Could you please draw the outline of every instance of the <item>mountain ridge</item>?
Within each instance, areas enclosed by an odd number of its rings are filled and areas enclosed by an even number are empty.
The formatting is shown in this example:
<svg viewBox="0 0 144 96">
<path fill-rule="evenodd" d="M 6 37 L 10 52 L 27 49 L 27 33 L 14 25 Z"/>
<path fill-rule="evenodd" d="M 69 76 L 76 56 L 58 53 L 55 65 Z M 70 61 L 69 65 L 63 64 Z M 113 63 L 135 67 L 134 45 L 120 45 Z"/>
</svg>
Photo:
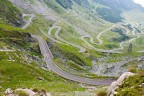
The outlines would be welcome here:
<svg viewBox="0 0 144 96">
<path fill-rule="evenodd" d="M 123 10 L 124 11 L 128 11 L 137 9 L 143 12 L 144 12 L 144 8 L 140 5 L 136 3 L 132 0 L 91 0 L 91 2 L 87 0 L 82 1 L 80 0 L 66 0 L 60 1 L 62 0 L 56 0 L 57 2 L 58 3 L 63 7 L 66 9 L 70 8 L 71 10 L 74 2 L 78 4 L 83 7 L 87 8 L 87 9 L 91 10 L 91 3 L 95 4 L 93 3 L 99 4 L 104 6 L 106 7 L 100 7 L 95 10 L 98 15 L 102 17 L 104 20 L 114 23 L 120 22 L 124 19 L 121 15 Z"/>
</svg>

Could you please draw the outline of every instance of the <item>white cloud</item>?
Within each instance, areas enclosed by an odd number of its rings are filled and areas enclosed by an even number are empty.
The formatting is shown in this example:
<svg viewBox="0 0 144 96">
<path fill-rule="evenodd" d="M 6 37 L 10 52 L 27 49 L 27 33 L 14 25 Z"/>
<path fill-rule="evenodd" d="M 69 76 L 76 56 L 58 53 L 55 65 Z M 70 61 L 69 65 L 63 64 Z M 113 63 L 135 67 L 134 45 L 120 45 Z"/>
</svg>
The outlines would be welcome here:
<svg viewBox="0 0 144 96">
<path fill-rule="evenodd" d="M 143 6 L 144 8 L 144 0 L 134 0 L 134 2 L 139 4 Z"/>
</svg>

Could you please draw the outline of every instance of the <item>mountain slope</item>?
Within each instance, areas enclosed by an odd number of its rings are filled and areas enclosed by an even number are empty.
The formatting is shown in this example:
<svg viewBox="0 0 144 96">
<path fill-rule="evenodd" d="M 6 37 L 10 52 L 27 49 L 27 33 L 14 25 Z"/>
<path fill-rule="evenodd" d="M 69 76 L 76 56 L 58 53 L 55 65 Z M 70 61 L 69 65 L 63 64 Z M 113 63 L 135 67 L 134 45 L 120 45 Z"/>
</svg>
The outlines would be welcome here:
<svg viewBox="0 0 144 96">
<path fill-rule="evenodd" d="M 6 0 L 1 0 L 0 3 L 0 14 L 1 22 L 3 22 L 15 25 L 16 26 L 21 26 L 23 23 L 22 15 L 20 11 L 15 7 L 12 5 L 12 3 Z"/>
<path fill-rule="evenodd" d="M 139 5 L 133 2 L 135 1 L 131 0 L 94 0 L 95 2 L 105 6 L 107 7 L 101 8 L 96 9 L 98 13 L 102 18 L 106 20 L 114 23 L 122 21 L 124 18 L 123 19 L 121 15 L 123 11 L 125 11 L 136 10 L 136 9 L 141 11 L 144 10 L 144 8 L 143 8 Z"/>
<path fill-rule="evenodd" d="M 113 23 L 120 22 L 125 18 L 122 18 L 121 13 L 122 15 L 123 11 L 138 10 L 143 11 L 144 9 L 143 7 L 138 4 L 137 4 L 132 0 L 91 0 L 91 2 L 87 0 L 82 0 L 84 1 L 80 0 L 56 0 L 57 2 L 58 3 L 63 7 L 67 9 L 68 8 L 72 8 L 74 2 L 90 10 L 91 10 L 92 6 L 91 8 L 92 4 L 96 3 L 95 4 L 95 5 L 98 4 L 102 5 L 100 6 L 95 10 L 98 15 L 105 20 Z"/>
<path fill-rule="evenodd" d="M 0 95 L 4 96 L 5 94 L 5 90 L 8 88 L 12 88 L 10 89 L 14 90 L 18 88 L 30 88 L 38 90 L 44 90 L 48 92 L 51 92 L 52 95 L 57 95 L 64 92 L 68 94 L 69 93 L 77 91 L 84 91 L 85 89 L 81 87 L 81 86 L 74 82 L 66 80 L 60 77 L 52 72 L 47 72 L 45 63 L 43 60 L 37 43 L 26 30 L 23 30 L 17 26 L 21 24 L 17 25 L 17 23 L 19 19 L 23 21 L 23 17 L 18 18 L 17 16 L 21 15 L 22 13 L 7 0 L 4 0 L 0 2 L 4 4 L 5 4 L 5 8 L 0 10 L 6 10 L 4 9 L 7 8 L 11 8 L 9 9 L 11 13 L 6 14 L 0 14 L 2 19 L 3 18 L 9 22 L 0 22 Z M 6 15 L 14 16 L 10 17 Z M 25 18 L 29 20 L 29 17 Z M 5 18 L 5 16 L 7 17 L 9 18 Z M 64 87 L 61 89 L 59 88 Z M 18 27 L 14 27 L 15 26 L 16 26 Z"/>
<path fill-rule="evenodd" d="M 98 79 L 102 78 L 104 79 L 109 77 L 118 76 L 127 71 L 130 66 L 143 67 L 143 53 L 135 53 L 139 48 L 144 49 L 143 42 L 144 41 L 143 37 L 139 38 L 141 34 L 140 30 L 139 33 L 136 30 L 140 29 L 139 23 L 135 24 L 127 21 L 125 22 L 120 22 L 126 19 L 121 15 L 125 12 L 133 11 L 142 13 L 143 8 L 140 5 L 136 4 L 131 0 L 0 0 L 0 19 L 2 20 L 0 26 L 0 82 L 0 92 L 4 93 L 4 91 L 8 88 L 16 89 L 20 87 L 28 88 L 39 90 L 43 89 L 55 96 L 63 95 L 68 96 L 74 96 L 76 95 L 81 96 L 85 95 L 90 96 L 90 93 L 94 93 L 92 96 L 96 96 L 95 95 L 95 91 L 97 91 L 97 86 L 91 89 L 87 88 L 87 85 L 79 84 L 72 81 L 66 80 L 62 78 L 50 71 L 47 71 L 47 67 L 43 58 L 40 53 L 40 49 L 37 42 L 32 38 L 30 34 L 40 35 L 46 42 L 51 50 L 54 57 L 52 61 L 54 61 L 57 66 L 66 72 L 71 74 L 89 78 L 93 79 L 98 78 Z M 30 25 L 24 30 L 12 26 L 16 26 L 18 27 L 23 25 L 24 19 L 29 20 L 30 23 Z M 119 50 L 123 52 L 120 54 L 113 53 L 108 50 Z M 136 44 L 129 42 L 135 39 L 139 44 L 136 49 Z M 32 13 L 36 18 L 32 20 L 29 19 Z M 122 92 L 121 89 L 127 85 L 127 83 L 120 87 L 118 91 Z M 30 14 L 23 18 L 22 19 L 22 14 Z M 50 60 L 49 56 L 46 55 L 47 60 Z M 138 85 L 144 81 L 142 80 L 138 82 Z M 129 49 L 131 52 L 128 53 Z M 139 20 L 143 21 L 141 18 Z M 136 61 L 138 63 L 133 63 Z"/>
</svg>

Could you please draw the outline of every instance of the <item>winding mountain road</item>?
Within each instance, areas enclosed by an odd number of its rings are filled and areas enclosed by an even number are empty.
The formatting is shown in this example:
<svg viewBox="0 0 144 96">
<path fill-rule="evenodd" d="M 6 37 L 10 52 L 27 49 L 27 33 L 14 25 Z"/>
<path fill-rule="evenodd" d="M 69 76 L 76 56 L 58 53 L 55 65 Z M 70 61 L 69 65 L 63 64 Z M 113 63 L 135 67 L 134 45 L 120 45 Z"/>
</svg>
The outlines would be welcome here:
<svg viewBox="0 0 144 96">
<path fill-rule="evenodd" d="M 101 37 L 102 33 L 103 34 L 114 27 L 116 26 L 114 24 L 113 26 L 107 29 L 102 32 L 101 32 L 96 36 L 98 37 L 96 37 L 99 42 L 100 43 L 95 43 L 92 37 L 88 36 L 83 36 L 79 38 L 84 41 L 88 46 L 99 52 L 115 53 L 120 54 L 124 52 L 119 52 L 119 51 L 124 49 L 124 46 L 122 46 L 126 43 L 129 43 L 135 40 L 140 37 L 140 34 L 138 34 L 136 38 L 133 38 L 128 41 L 121 42 L 120 44 L 120 48 L 116 48 L 111 50 L 107 50 L 101 49 L 96 48 L 93 46 L 83 38 L 87 37 L 90 38 L 90 42 L 94 44 L 101 45 L 103 42 L 100 37 Z M 61 27 L 60 26 L 56 26 L 56 22 L 52 27 L 51 26 L 48 32 L 48 35 L 41 30 L 39 31 L 42 33 L 47 37 L 53 41 L 58 43 L 67 45 L 71 45 L 75 47 L 80 49 L 79 52 L 84 52 L 86 49 L 85 48 L 75 44 L 69 42 L 63 39 L 58 35 L 61 30 Z M 32 21 L 36 16 L 33 14 L 23 14 L 23 17 L 27 16 L 31 16 L 30 17 L 27 22 L 25 19 L 26 23 L 22 28 L 22 29 L 26 29 L 31 23 Z M 50 36 L 52 31 L 54 28 L 58 28 L 57 29 L 55 33 L 56 38 L 60 39 L 58 40 L 57 40 L 53 38 Z M 135 35 L 136 35 L 135 33 L 135 29 L 133 28 L 132 34 Z M 139 50 L 141 51 L 136 51 L 139 53 L 143 53 L 143 50 Z M 126 30 L 127 32 L 126 31 L 127 35 L 129 32 L 130 31 Z"/>
<path fill-rule="evenodd" d="M 101 35 L 108 31 L 109 30 L 115 27 L 115 25 L 113 25 L 113 26 L 99 33 L 96 38 L 97 38 L 97 39 L 99 43 L 95 43 L 92 37 L 90 36 L 83 36 L 79 38 L 84 41 L 88 46 L 99 52 L 103 52 L 114 53 L 120 54 L 124 52 L 120 52 L 117 50 L 109 50 L 99 49 L 93 46 L 88 42 L 84 39 L 87 38 L 85 37 L 90 38 L 90 42 L 94 44 L 99 45 L 103 44 L 103 41 L 101 39 Z"/>
<path fill-rule="evenodd" d="M 79 52 L 84 52 L 85 50 L 86 49 L 80 46 L 69 42 L 65 40 L 60 37 L 58 36 L 60 35 L 58 35 L 61 30 L 61 27 L 59 26 L 54 25 L 51 27 L 50 28 L 48 32 L 49 38 L 53 38 L 49 36 L 51 35 L 51 33 L 54 28 L 58 28 L 57 29 L 55 33 L 56 38 L 57 38 L 61 41 L 63 41 L 60 43 L 65 42 L 67 44 L 68 44 L 80 49 Z M 84 41 L 87 45 L 90 45 L 88 46 L 99 52 L 103 52 L 114 53 L 120 54 L 123 52 L 119 52 L 116 50 L 105 50 L 96 48 L 90 44 L 83 38 L 88 37 L 90 36 L 82 36 L 82 37 L 79 38 Z M 100 38 L 101 35 L 114 27 L 116 26 L 114 24 L 113 26 L 107 29 L 102 32 L 99 33 L 96 38 L 98 39 L 99 43 L 95 43 L 95 44 L 99 45 L 103 43 L 103 42 Z M 92 37 L 90 37 L 90 40 L 93 44 L 94 42 Z M 55 41 L 57 42 L 56 39 Z"/>
<path fill-rule="evenodd" d="M 113 25 L 113 26 L 107 29 L 102 32 L 101 32 L 96 36 L 98 37 L 96 37 L 99 42 L 98 44 L 101 45 L 103 42 L 100 37 L 101 37 L 102 34 L 115 27 L 115 25 Z"/>
<path fill-rule="evenodd" d="M 38 40 L 41 52 L 41 53 L 43 56 L 46 62 L 47 66 L 47 68 L 60 76 L 67 79 L 77 82 L 86 84 L 95 85 L 109 85 L 113 82 L 116 80 L 110 78 L 104 79 L 91 79 L 87 78 L 74 75 L 67 72 L 61 69 L 55 64 L 53 60 L 53 56 L 46 42 L 47 41 L 44 41 L 42 37 L 35 35 L 30 35 L 34 38 Z M 43 34 L 52 40 L 59 43 L 64 44 L 63 42 L 65 42 L 66 43 L 76 47 L 80 49 L 82 50 L 80 51 L 84 51 L 84 49 L 83 48 L 78 46 L 74 44 L 74 45 L 70 43 L 65 40 L 64 40 L 58 35 L 61 29 L 61 27 L 59 26 L 52 26 L 49 31 L 48 33 L 49 35 L 46 34 L 40 30 Z M 36 15 L 30 14 L 24 14 L 23 17 L 27 16 L 31 16 L 27 22 L 26 20 L 26 24 L 22 27 L 22 29 L 26 29 L 31 23 L 33 18 L 34 20 L 35 16 Z M 86 37 L 81 37 L 81 39 L 82 39 L 91 47 L 98 51 L 105 52 L 109 52 L 113 53 L 115 51 L 113 50 L 105 50 L 105 51 L 101 49 L 97 49 L 91 45 L 84 39 Z M 55 34 L 55 35 L 60 41 L 56 40 L 49 36 L 50 34 L 51 36 L 51 32 L 53 28 L 58 28 L 58 29 Z M 101 35 L 108 30 L 112 28 L 110 28 L 98 34 L 97 38 L 99 42 L 99 44 L 102 44 L 103 42 L 100 38 Z M 90 42 L 94 43 L 93 38 L 90 38 Z M 128 41 L 130 42 L 136 39 L 136 38 L 134 38 L 132 39 Z M 121 49 L 123 49 L 123 43 L 121 43 Z M 137 38 L 139 38 L 139 34 L 138 36 Z M 144 51 L 140 51 L 138 52 L 142 52 Z M 62 42 L 60 42 L 61 40 Z"/>
<path fill-rule="evenodd" d="M 34 20 L 35 16 L 34 14 L 23 14 L 23 17 L 30 16 L 30 17 L 27 22 L 25 19 L 26 24 L 22 27 L 22 29 L 26 29 L 31 23 L 33 18 Z"/>
<path fill-rule="evenodd" d="M 113 79 L 108 78 L 110 79 L 91 79 L 78 76 L 68 73 L 69 72 L 64 71 L 57 66 L 54 62 L 52 58 L 53 58 L 51 55 L 50 50 L 46 42 L 47 41 L 44 41 L 42 37 L 34 35 L 32 35 L 32 37 L 38 40 L 41 52 L 42 55 L 44 56 L 48 69 L 52 71 L 62 77 L 73 81 L 86 84 L 95 85 L 109 85 L 114 81 L 116 80 Z"/>
<path fill-rule="evenodd" d="M 127 41 L 124 41 L 120 43 L 120 48 L 113 49 L 116 50 L 123 50 L 124 48 L 124 46 L 122 45 L 129 43 L 130 43 L 135 40 L 139 38 L 140 36 L 140 34 L 138 34 L 137 37 L 131 39 Z M 135 35 L 137 34 L 132 34 Z M 140 52 L 139 51 L 139 53 L 140 53 Z"/>
<path fill-rule="evenodd" d="M 85 37 L 90 38 L 90 42 L 94 44 L 99 45 L 103 44 L 103 42 L 101 38 L 101 35 L 108 31 L 109 30 L 115 27 L 115 25 L 113 25 L 113 26 L 99 33 L 96 37 L 97 41 L 98 39 L 98 44 L 97 42 L 96 44 L 91 36 L 83 36 L 80 38 L 87 38 Z"/>
<path fill-rule="evenodd" d="M 99 33 L 96 38 L 98 38 L 96 39 L 100 42 L 99 43 L 95 43 L 92 37 L 90 36 L 82 36 L 81 38 L 85 43 L 89 45 L 89 47 L 90 47 L 97 51 L 102 52 L 107 52 L 114 53 L 118 53 L 119 54 L 124 52 L 117 52 L 124 49 L 124 44 L 129 43 L 130 43 L 135 40 L 139 38 L 140 36 L 140 34 L 137 34 L 137 37 L 131 39 L 127 41 L 124 41 L 120 43 L 120 47 L 119 48 L 111 49 L 113 50 L 108 50 L 100 49 L 96 48 L 93 46 L 83 38 L 90 38 L 90 42 L 94 44 L 99 45 L 103 43 L 103 42 L 100 38 L 101 35 L 107 31 L 113 28 L 114 27 L 116 26 L 114 25 L 108 29 L 104 31 Z M 132 35 L 136 35 L 135 32 L 135 28 L 133 28 Z M 128 31 L 125 27 L 126 31 L 127 36 L 129 33 L 129 29 Z M 144 52 L 143 50 L 139 51 L 136 52 L 140 53 Z M 125 28 L 122 26 L 121 26 L 121 27 Z"/>
<path fill-rule="evenodd" d="M 53 29 L 56 28 L 57 28 L 56 32 L 55 33 L 56 38 L 65 43 L 66 44 L 71 45 L 75 47 L 80 49 L 79 52 L 85 52 L 85 48 L 84 48 L 80 46 L 69 42 L 63 39 L 59 36 L 60 30 L 61 32 L 61 28 L 62 27 L 58 26 L 53 25 L 52 28 L 51 26 L 48 32 L 49 37 L 50 36 Z"/>
<path fill-rule="evenodd" d="M 93 46 L 88 42 L 83 38 L 85 37 L 81 37 L 81 41 L 82 40 L 90 47 L 99 52 L 112 53 L 122 54 L 124 52 L 120 52 L 115 50 L 109 50 L 99 49 Z"/>
<path fill-rule="evenodd" d="M 53 56 L 46 42 L 47 41 L 43 41 L 45 40 L 40 36 L 35 35 L 31 35 L 32 37 L 38 40 L 40 49 L 41 50 L 41 54 L 42 54 L 46 62 L 48 70 L 50 70 L 62 77 L 73 81 L 86 84 L 95 85 L 109 85 L 114 81 L 116 80 L 114 79 L 109 79 L 111 78 L 103 79 L 91 79 L 78 76 L 74 75 L 64 71 L 57 66 L 54 62 L 53 60 Z M 30 25 L 30 24 L 35 16 L 33 16 L 33 18 L 30 18 L 27 23 L 26 25 L 28 25 L 22 28 L 25 29 Z"/>
</svg>

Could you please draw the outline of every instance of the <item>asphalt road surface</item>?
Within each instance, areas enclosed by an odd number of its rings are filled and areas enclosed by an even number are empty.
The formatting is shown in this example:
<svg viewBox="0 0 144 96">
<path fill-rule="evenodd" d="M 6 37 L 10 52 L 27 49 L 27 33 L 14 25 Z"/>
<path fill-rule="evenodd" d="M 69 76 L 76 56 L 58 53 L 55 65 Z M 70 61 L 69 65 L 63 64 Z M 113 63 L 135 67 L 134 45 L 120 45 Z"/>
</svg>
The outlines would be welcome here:
<svg viewBox="0 0 144 96">
<path fill-rule="evenodd" d="M 61 69 L 55 64 L 53 60 L 53 56 L 46 42 L 47 41 L 44 41 L 42 37 L 36 35 L 32 35 L 32 37 L 38 40 L 41 52 L 42 55 L 44 56 L 48 69 L 52 71 L 62 77 L 73 81 L 86 84 L 95 85 L 109 85 L 114 81 L 116 80 L 110 78 L 106 79 L 91 79 L 87 78 L 74 75 L 67 72 Z"/>
</svg>

